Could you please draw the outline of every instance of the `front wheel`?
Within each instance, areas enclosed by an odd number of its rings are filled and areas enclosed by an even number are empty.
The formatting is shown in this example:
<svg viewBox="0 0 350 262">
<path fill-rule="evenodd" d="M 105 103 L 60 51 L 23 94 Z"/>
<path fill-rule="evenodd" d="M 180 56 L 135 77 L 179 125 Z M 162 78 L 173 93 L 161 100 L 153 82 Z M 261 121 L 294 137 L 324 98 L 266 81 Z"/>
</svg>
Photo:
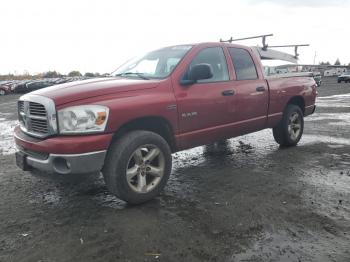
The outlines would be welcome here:
<svg viewBox="0 0 350 262">
<path fill-rule="evenodd" d="M 282 146 L 287 147 L 291 146 L 295 146 L 300 140 L 302 136 L 303 132 L 304 124 L 303 114 L 299 106 L 293 105 L 288 105 L 283 115 L 281 122 L 277 126 L 273 128 L 273 135 L 276 142 Z"/>
<path fill-rule="evenodd" d="M 153 198 L 159 194 L 164 187 L 171 173 L 172 164 L 171 151 L 167 142 L 159 135 L 155 133 L 147 131 L 131 131 L 113 143 L 110 148 L 107 154 L 104 167 L 102 171 L 108 189 L 119 198 L 131 204 L 137 204 L 145 202 Z"/>
</svg>

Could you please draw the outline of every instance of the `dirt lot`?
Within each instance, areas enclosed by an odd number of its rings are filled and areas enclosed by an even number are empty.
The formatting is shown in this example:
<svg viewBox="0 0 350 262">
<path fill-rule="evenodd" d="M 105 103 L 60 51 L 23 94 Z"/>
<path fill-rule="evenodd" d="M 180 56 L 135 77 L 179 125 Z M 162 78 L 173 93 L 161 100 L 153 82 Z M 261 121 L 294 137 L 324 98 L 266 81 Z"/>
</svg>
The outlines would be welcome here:
<svg viewBox="0 0 350 262">
<path fill-rule="evenodd" d="M 0 97 L 0 261 L 194 261 L 350 261 L 350 84 L 337 84 L 334 78 L 320 86 L 317 112 L 306 119 L 304 136 L 298 147 L 281 150 L 274 141 L 270 129 L 230 140 L 225 143 L 198 148 L 174 154 L 174 166 L 170 180 L 162 195 L 153 201 L 140 206 L 129 206 L 108 193 L 102 178 L 99 174 L 71 179 L 64 177 L 50 178 L 43 174 L 32 175 L 21 171 L 14 164 L 14 149 L 11 134 L 16 118 L 16 95 Z"/>
</svg>

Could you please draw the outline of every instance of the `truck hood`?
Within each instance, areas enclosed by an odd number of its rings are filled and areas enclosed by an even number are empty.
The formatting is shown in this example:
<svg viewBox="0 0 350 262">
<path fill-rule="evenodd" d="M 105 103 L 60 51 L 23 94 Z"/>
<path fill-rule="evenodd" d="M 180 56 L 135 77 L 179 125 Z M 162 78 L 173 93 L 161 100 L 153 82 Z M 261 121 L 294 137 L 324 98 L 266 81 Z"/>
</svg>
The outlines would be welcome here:
<svg viewBox="0 0 350 262">
<path fill-rule="evenodd" d="M 121 92 L 133 91 L 137 90 L 153 88 L 159 84 L 160 80 L 154 80 L 156 79 L 148 80 L 139 79 L 111 78 L 96 78 L 92 79 L 67 83 L 57 85 L 49 87 L 32 92 L 32 94 L 44 96 L 50 98 L 54 101 L 56 105 L 60 105 L 79 100 L 105 95 L 113 94 Z"/>
</svg>

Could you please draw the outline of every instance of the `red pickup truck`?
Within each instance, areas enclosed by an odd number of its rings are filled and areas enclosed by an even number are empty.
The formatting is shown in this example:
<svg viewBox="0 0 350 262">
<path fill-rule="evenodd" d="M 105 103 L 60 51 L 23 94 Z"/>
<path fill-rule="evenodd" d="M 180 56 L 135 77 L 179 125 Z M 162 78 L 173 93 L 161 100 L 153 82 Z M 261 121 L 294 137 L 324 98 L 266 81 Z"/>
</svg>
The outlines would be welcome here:
<svg viewBox="0 0 350 262">
<path fill-rule="evenodd" d="M 23 96 L 18 101 L 19 124 L 15 129 L 15 139 L 18 149 L 16 156 L 17 165 L 24 170 L 37 169 L 60 174 L 88 173 L 102 171 L 108 189 L 118 197 L 130 203 L 142 203 L 158 195 L 165 185 L 171 172 L 172 164 L 172 153 L 178 151 L 253 132 L 272 127 L 274 139 L 282 146 L 295 146 L 302 136 L 304 124 L 303 117 L 311 114 L 315 111 L 316 85 L 311 77 L 290 77 L 265 79 L 260 59 L 251 48 L 227 43 L 203 43 L 199 44 L 171 46 L 151 52 L 127 62 L 109 77 L 63 84 L 36 91 Z"/>
</svg>

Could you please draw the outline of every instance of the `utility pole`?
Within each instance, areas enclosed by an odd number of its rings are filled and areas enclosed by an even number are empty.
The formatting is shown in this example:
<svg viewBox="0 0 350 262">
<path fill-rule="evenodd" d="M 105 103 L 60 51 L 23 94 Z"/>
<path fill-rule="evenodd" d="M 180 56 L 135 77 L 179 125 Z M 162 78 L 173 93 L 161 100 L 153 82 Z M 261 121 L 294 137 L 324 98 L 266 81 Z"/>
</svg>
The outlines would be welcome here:
<svg viewBox="0 0 350 262">
<path fill-rule="evenodd" d="M 316 58 L 317 54 L 317 52 L 315 51 L 313 64 L 315 65 Z"/>
</svg>

